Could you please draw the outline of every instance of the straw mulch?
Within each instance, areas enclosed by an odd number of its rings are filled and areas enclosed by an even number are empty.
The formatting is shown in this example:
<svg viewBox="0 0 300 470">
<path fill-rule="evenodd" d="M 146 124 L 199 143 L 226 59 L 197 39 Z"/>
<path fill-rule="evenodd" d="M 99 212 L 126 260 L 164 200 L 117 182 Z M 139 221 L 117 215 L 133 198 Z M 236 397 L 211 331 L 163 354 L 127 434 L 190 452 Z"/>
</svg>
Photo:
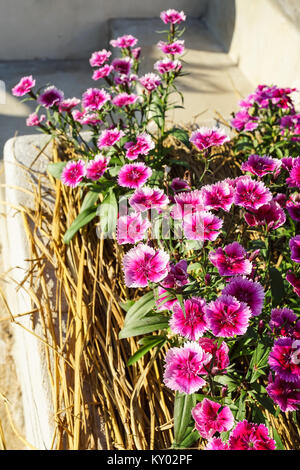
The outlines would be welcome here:
<svg viewBox="0 0 300 470">
<path fill-rule="evenodd" d="M 119 305 L 138 293 L 127 289 L 123 282 L 121 263 L 123 249 L 113 240 L 104 240 L 97 237 L 94 221 L 76 235 L 69 246 L 63 244 L 63 235 L 80 210 L 82 195 L 79 190 L 71 190 L 50 176 L 32 187 L 35 204 L 33 211 L 25 208 L 22 212 L 25 229 L 31 249 L 31 258 L 26 280 L 32 286 L 28 291 L 32 299 L 33 318 L 43 325 L 43 337 L 39 338 L 45 349 L 52 394 L 54 422 L 53 449 L 168 449 L 173 441 L 173 415 L 174 397 L 172 392 L 163 385 L 163 360 L 166 350 L 149 353 L 134 366 L 128 367 L 126 362 L 139 347 L 136 338 L 118 340 L 124 321 L 125 313 Z M 214 175 L 210 176 L 207 182 L 225 177 L 234 177 L 239 173 L 238 165 L 232 161 L 229 152 L 224 152 L 213 161 Z M 180 145 L 174 158 L 190 161 L 196 175 L 201 175 L 201 166 Z M 286 434 L 286 423 L 277 422 L 279 435 Z M 296 430 L 285 441 L 287 448 L 292 448 Z M 49 291 L 49 279 L 55 279 L 55 291 Z M 54 162 L 60 159 L 58 152 L 54 147 Z"/>
</svg>

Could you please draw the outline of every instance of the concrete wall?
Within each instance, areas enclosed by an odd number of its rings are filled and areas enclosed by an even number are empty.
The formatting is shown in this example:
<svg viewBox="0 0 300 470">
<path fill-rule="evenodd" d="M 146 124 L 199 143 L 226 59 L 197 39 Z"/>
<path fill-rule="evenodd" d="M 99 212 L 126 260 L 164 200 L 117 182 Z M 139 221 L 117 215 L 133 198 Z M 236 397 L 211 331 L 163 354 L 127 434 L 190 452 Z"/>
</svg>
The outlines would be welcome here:
<svg viewBox="0 0 300 470">
<path fill-rule="evenodd" d="M 86 58 L 91 52 L 106 46 L 108 39 L 108 19 L 115 18 L 154 17 L 159 15 L 160 11 L 170 8 L 183 9 L 187 15 L 197 17 L 201 16 L 208 0 L 145 0 L 0 0 L 0 60 L 17 60 L 49 58 L 60 59 Z"/>
<path fill-rule="evenodd" d="M 256 84 L 260 83 L 275 84 L 285 86 L 296 85 L 300 88 L 300 24 L 296 21 L 300 16 L 300 0 L 209 0 L 205 17 L 208 27 L 212 30 L 219 41 L 229 53 L 231 57 L 239 66 L 249 80 Z"/>
</svg>

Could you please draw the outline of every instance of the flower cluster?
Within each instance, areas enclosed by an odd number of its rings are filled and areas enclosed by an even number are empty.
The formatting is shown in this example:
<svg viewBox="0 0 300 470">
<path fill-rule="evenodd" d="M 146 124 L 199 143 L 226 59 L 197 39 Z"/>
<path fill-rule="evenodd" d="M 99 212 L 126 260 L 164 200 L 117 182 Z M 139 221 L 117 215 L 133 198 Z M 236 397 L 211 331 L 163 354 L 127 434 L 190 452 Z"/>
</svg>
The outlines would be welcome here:
<svg viewBox="0 0 300 470">
<path fill-rule="evenodd" d="M 130 311 L 125 320 L 136 335 L 149 334 L 161 329 L 161 336 L 147 336 L 146 344 L 168 344 L 163 379 L 164 385 L 176 393 L 176 400 L 194 394 L 197 403 L 190 412 L 197 434 L 208 441 L 206 448 L 213 450 L 272 450 L 275 444 L 256 409 L 261 395 L 284 411 L 297 411 L 300 401 L 300 322 L 295 298 L 300 296 L 300 158 L 296 152 L 300 122 L 292 100 L 295 89 L 261 85 L 240 103 L 240 109 L 230 122 L 237 135 L 231 141 L 224 128 L 217 124 L 211 128 L 198 126 L 190 133 L 178 128 L 167 128 L 167 112 L 172 108 L 170 97 L 177 89 L 174 81 L 182 76 L 182 56 L 186 52 L 181 27 L 186 18 L 184 13 L 171 9 L 161 13 L 161 20 L 170 27 L 167 37 L 156 45 L 163 55 L 150 71 L 141 76 L 139 72 L 141 49 L 136 38 L 129 34 L 110 40 L 110 46 L 114 51 L 103 49 L 92 53 L 89 62 L 93 70 L 92 78 L 102 85 L 85 90 L 80 98 L 65 98 L 64 93 L 53 85 L 36 91 L 33 76 L 24 76 L 12 91 L 14 95 L 36 100 L 38 107 L 27 119 L 27 124 L 55 137 L 64 136 L 64 142 L 76 149 L 76 158 L 59 163 L 61 182 L 72 189 L 79 187 L 86 196 L 84 209 L 89 216 L 100 212 L 100 227 L 112 219 L 116 229 L 112 236 L 124 251 L 122 266 L 124 281 L 128 289 L 147 289 L 146 299 L 132 316 Z M 172 134 L 186 145 L 202 171 L 201 176 L 192 174 L 192 170 L 181 172 L 180 162 L 172 157 L 172 148 L 165 142 Z M 224 150 L 236 159 L 239 169 L 230 177 L 212 181 L 215 157 Z M 117 200 L 126 203 L 126 208 L 117 205 Z M 90 131 L 87 138 L 84 125 Z M 101 202 L 94 200 L 99 193 Z"/>
</svg>

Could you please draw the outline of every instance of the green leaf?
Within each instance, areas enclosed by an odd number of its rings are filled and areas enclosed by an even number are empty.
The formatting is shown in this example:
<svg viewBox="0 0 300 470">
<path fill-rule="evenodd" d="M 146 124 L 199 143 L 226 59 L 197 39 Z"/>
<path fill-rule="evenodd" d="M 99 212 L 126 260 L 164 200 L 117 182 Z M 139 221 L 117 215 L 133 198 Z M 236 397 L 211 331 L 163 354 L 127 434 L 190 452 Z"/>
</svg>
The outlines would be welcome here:
<svg viewBox="0 0 300 470">
<path fill-rule="evenodd" d="M 80 213 L 87 209 L 88 208 L 93 207 L 97 201 L 99 197 L 99 192 L 91 191 L 90 191 L 86 194 L 81 206 Z"/>
<path fill-rule="evenodd" d="M 161 347 L 165 344 L 166 340 L 166 338 L 165 337 L 157 336 L 153 336 L 149 338 L 148 338 L 147 342 L 128 360 L 127 365 L 130 366 L 134 364 L 135 363 L 149 351 L 155 347 Z"/>
<path fill-rule="evenodd" d="M 100 229 L 102 236 L 106 237 L 111 236 L 116 230 L 118 210 L 117 200 L 112 188 L 110 188 L 106 196 L 101 204 L 98 209 L 98 214 L 100 218 Z"/>
<path fill-rule="evenodd" d="M 59 162 L 55 163 L 52 163 L 48 165 L 47 169 L 48 171 L 54 178 L 59 179 L 61 178 L 61 175 L 63 170 L 67 163 L 68 162 Z"/>
<path fill-rule="evenodd" d="M 177 128 L 173 128 L 167 133 L 170 135 L 171 135 L 177 139 L 190 149 L 191 148 L 191 144 L 189 139 L 189 135 L 187 131 L 183 129 Z"/>
<path fill-rule="evenodd" d="M 281 274 L 275 267 L 271 267 L 270 266 L 269 271 L 271 282 L 272 304 L 273 308 L 280 304 L 280 302 L 283 298 L 285 293 L 284 288 L 284 282 Z"/>
<path fill-rule="evenodd" d="M 65 244 L 69 244 L 73 237 L 80 229 L 86 225 L 92 220 L 94 219 L 97 214 L 97 208 L 96 206 L 94 207 L 89 207 L 83 211 L 79 213 L 77 217 L 66 232 L 64 236 L 64 242 Z"/>
<path fill-rule="evenodd" d="M 273 427 L 272 426 L 273 437 L 276 443 L 276 450 L 285 450 L 285 448 L 278 434 L 277 430 Z"/>
<path fill-rule="evenodd" d="M 119 338 L 121 339 L 153 332 L 153 331 L 163 329 L 168 327 L 168 317 L 158 314 L 151 314 L 152 311 L 155 305 L 154 293 L 151 291 L 139 299 L 128 311 L 126 315 L 124 324 L 123 328 L 119 334 Z"/>
<path fill-rule="evenodd" d="M 186 445 L 186 440 L 191 433 L 191 426 L 194 427 L 192 418 L 191 413 L 192 408 L 196 405 L 196 397 L 194 393 L 189 395 L 182 393 L 176 392 L 174 408 L 174 439 L 173 448 L 181 448 Z"/>
<path fill-rule="evenodd" d="M 168 318 L 162 315 L 153 315 L 148 317 L 145 317 L 141 320 L 137 320 L 136 322 L 132 321 L 123 327 L 119 334 L 119 339 L 123 339 L 134 336 L 138 336 L 144 334 L 150 333 L 154 331 L 164 329 L 168 327 Z M 126 324 L 126 318 L 125 321 Z"/>
</svg>

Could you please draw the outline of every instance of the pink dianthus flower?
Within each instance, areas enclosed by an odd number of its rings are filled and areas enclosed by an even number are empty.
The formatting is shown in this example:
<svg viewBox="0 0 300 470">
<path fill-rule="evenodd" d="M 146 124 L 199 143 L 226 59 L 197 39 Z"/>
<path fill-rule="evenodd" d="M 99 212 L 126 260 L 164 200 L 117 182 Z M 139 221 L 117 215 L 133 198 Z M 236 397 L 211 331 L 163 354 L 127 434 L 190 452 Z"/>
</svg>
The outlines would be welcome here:
<svg viewBox="0 0 300 470">
<path fill-rule="evenodd" d="M 108 92 L 107 93 L 104 89 L 90 88 L 83 94 L 82 99 L 82 103 L 84 108 L 90 110 L 98 110 L 102 108 L 105 103 L 111 99 L 111 97 Z"/>
<path fill-rule="evenodd" d="M 246 303 L 250 308 L 252 316 L 256 316 L 261 314 L 265 297 L 264 290 L 261 284 L 241 276 L 234 276 L 227 285 L 222 291 L 222 295 L 230 295 L 234 297 L 239 301 Z"/>
<path fill-rule="evenodd" d="M 174 9 L 169 9 L 161 12 L 160 15 L 161 20 L 166 24 L 179 24 L 184 21 L 186 20 L 186 16 L 183 11 L 180 12 Z"/>
<path fill-rule="evenodd" d="M 152 225 L 147 219 L 143 219 L 140 213 L 132 213 L 132 214 L 119 217 L 117 227 L 117 238 L 118 244 L 124 244 L 128 243 L 133 244 L 144 239 L 146 231 Z"/>
<path fill-rule="evenodd" d="M 63 101 L 64 97 L 64 93 L 60 90 L 58 89 L 54 86 L 48 86 L 39 96 L 38 95 L 37 102 L 46 108 L 50 108 L 55 105 L 56 106 L 57 106 Z"/>
<path fill-rule="evenodd" d="M 106 50 L 107 49 L 102 49 L 101 51 L 97 51 L 93 52 L 89 61 L 91 66 L 94 67 L 100 67 L 108 60 L 111 55 L 111 52 Z"/>
<path fill-rule="evenodd" d="M 175 303 L 172 308 L 173 312 L 169 322 L 171 329 L 173 332 L 193 341 L 199 339 L 207 329 L 207 322 L 205 317 L 204 308 L 206 304 L 205 300 L 199 297 L 193 297 L 190 299 L 184 300 L 184 304 L 185 312 L 183 312 L 179 302 Z"/>
<path fill-rule="evenodd" d="M 113 98 L 112 102 L 115 106 L 120 107 L 128 106 L 133 104 L 139 99 L 138 95 L 133 94 L 129 94 L 125 92 L 122 92 Z"/>
<path fill-rule="evenodd" d="M 295 411 L 299 410 L 300 400 L 300 378 L 294 382 L 288 382 L 282 379 L 276 374 L 275 379 L 272 378 L 272 373 L 269 376 L 269 382 L 266 388 L 268 394 L 275 403 L 279 406 L 280 410 L 284 412 Z"/>
<path fill-rule="evenodd" d="M 274 230 L 284 224 L 286 220 L 286 216 L 284 212 L 279 203 L 272 199 L 270 202 L 259 207 L 258 209 L 251 212 L 246 212 L 244 215 L 245 220 L 249 226 L 261 226 L 259 225 L 267 226 L 267 230 Z"/>
<path fill-rule="evenodd" d="M 123 259 L 123 266 L 125 278 L 125 282 L 128 287 L 146 287 L 149 281 L 156 283 L 160 282 L 168 273 L 169 255 L 165 252 L 161 250 L 156 251 L 152 248 L 144 244 L 139 244 L 126 253 Z"/>
<path fill-rule="evenodd" d="M 205 208 L 210 210 L 211 209 L 215 210 L 222 209 L 228 212 L 230 209 L 234 199 L 234 189 L 230 186 L 228 182 L 224 181 L 220 181 L 214 184 L 202 187 L 201 192 Z"/>
<path fill-rule="evenodd" d="M 86 168 L 86 176 L 87 178 L 92 180 L 93 181 L 97 181 L 104 173 L 107 169 L 107 168 L 110 158 L 105 156 L 101 154 L 97 155 L 96 155 L 94 159 L 89 161 Z"/>
<path fill-rule="evenodd" d="M 238 180 L 235 188 L 234 203 L 247 209 L 254 210 L 259 209 L 262 205 L 266 204 L 271 201 L 272 195 L 269 189 L 262 182 L 254 180 L 249 177 L 243 177 Z"/>
<path fill-rule="evenodd" d="M 95 81 L 108 76 L 112 72 L 113 68 L 111 65 L 107 64 L 102 67 L 94 71 L 92 78 Z"/>
<path fill-rule="evenodd" d="M 254 154 L 249 156 L 247 161 L 243 163 L 241 168 L 243 171 L 247 171 L 259 177 L 261 177 L 269 173 L 277 173 L 281 166 L 281 160 L 264 155 L 265 156 L 261 156 Z"/>
<path fill-rule="evenodd" d="M 166 363 L 164 375 L 164 382 L 166 386 L 173 390 L 188 394 L 194 393 L 203 387 L 206 383 L 204 379 L 200 376 L 207 374 L 204 367 L 211 359 L 211 354 L 205 353 L 198 343 L 194 342 L 188 342 L 182 347 L 171 348 L 167 353 L 165 359 Z"/>
<path fill-rule="evenodd" d="M 191 133 L 190 141 L 196 146 L 198 150 L 204 150 L 213 146 L 219 146 L 230 140 L 224 130 L 216 127 L 211 128 L 205 127 L 201 127 Z"/>
<path fill-rule="evenodd" d="M 286 208 L 289 214 L 292 219 L 298 222 L 300 222 L 300 195 L 299 193 L 295 193 L 291 195 L 290 196 L 286 203 Z"/>
<path fill-rule="evenodd" d="M 100 149 L 112 146 L 115 144 L 125 135 L 123 131 L 116 128 L 112 129 L 107 129 L 102 131 L 97 142 L 97 147 Z"/>
<path fill-rule="evenodd" d="M 134 188 L 139 188 L 145 184 L 145 183 L 152 174 L 152 170 L 143 163 L 135 163 L 131 164 L 127 164 L 122 167 L 119 173 L 118 180 L 118 184 L 123 187 Z"/>
<path fill-rule="evenodd" d="M 251 311 L 248 305 L 243 302 L 239 302 L 235 297 L 228 295 L 222 295 L 217 299 L 209 303 L 205 309 L 206 317 L 208 322 L 209 328 L 216 337 L 232 337 L 236 335 L 243 335 L 247 331 L 249 320 L 251 316 Z"/>
<path fill-rule="evenodd" d="M 85 162 L 82 160 L 78 160 L 76 161 L 72 161 L 68 162 L 66 166 L 64 168 L 61 177 L 62 182 L 66 185 L 71 187 L 74 188 L 79 185 L 79 184 L 82 180 L 86 174 Z"/>
<path fill-rule="evenodd" d="M 160 50 L 164 53 L 166 54 L 177 55 L 182 55 L 185 49 L 183 40 L 178 40 L 171 43 L 167 43 L 163 41 L 159 41 L 157 45 Z"/>
<path fill-rule="evenodd" d="M 156 74 L 152 73 L 148 73 L 141 77 L 140 77 L 139 81 L 144 88 L 149 92 L 151 92 L 155 89 L 161 84 L 161 80 L 159 76 Z"/>
<path fill-rule="evenodd" d="M 222 374 L 227 373 L 226 369 L 229 365 L 230 361 L 229 360 L 229 348 L 225 341 L 222 342 L 221 345 L 218 345 L 218 340 L 204 337 L 201 337 L 198 341 L 199 345 L 201 346 L 204 351 L 211 354 L 212 358 L 210 362 L 206 365 L 206 369 L 209 370 L 211 375 L 218 375 Z"/>
<path fill-rule="evenodd" d="M 182 68 L 182 64 L 177 60 L 173 60 L 166 58 L 155 62 L 154 67 L 154 69 L 158 71 L 162 75 L 171 71 L 179 72 Z"/>
<path fill-rule="evenodd" d="M 295 263 L 300 263 L 300 235 L 296 235 L 296 236 L 290 239 L 289 244 L 291 252 L 291 257 L 292 261 L 297 262 Z"/>
<path fill-rule="evenodd" d="M 247 275 L 251 274 L 252 268 L 252 264 L 247 258 L 247 254 L 244 248 L 237 242 L 233 242 L 224 248 L 220 247 L 216 249 L 216 251 L 209 253 L 209 258 L 212 263 L 218 270 L 220 275 L 223 276 Z"/>
<path fill-rule="evenodd" d="M 190 214 L 184 218 L 184 231 L 185 237 L 189 240 L 197 240 L 206 241 L 204 240 L 214 241 L 219 235 L 223 224 L 223 220 L 222 220 L 210 212 L 206 211 L 203 211 L 192 214 Z"/>
<path fill-rule="evenodd" d="M 62 112 L 69 112 L 80 103 L 80 99 L 79 99 L 75 97 L 71 98 L 65 99 L 59 104 L 59 111 Z"/>
<path fill-rule="evenodd" d="M 219 431 L 219 433 L 228 431 L 233 428 L 234 422 L 234 418 L 232 412 L 228 406 L 223 407 L 218 403 L 210 400 L 205 397 L 202 402 L 198 403 L 192 410 L 192 415 L 195 422 L 195 426 L 199 433 L 203 438 L 208 439 L 212 438 L 215 433 Z"/>
<path fill-rule="evenodd" d="M 40 118 L 37 113 L 31 113 L 26 120 L 26 125 L 30 127 L 37 126 L 39 126 L 46 118 L 46 116 L 45 115 L 41 115 Z"/>
<path fill-rule="evenodd" d="M 151 209 L 155 209 L 159 210 L 170 202 L 168 198 L 161 189 L 157 188 L 152 188 L 145 186 L 144 187 L 136 190 L 129 200 L 129 204 L 137 211 L 141 211 L 142 212 Z"/>
<path fill-rule="evenodd" d="M 125 145 L 126 152 L 126 156 L 129 160 L 133 160 L 137 159 L 140 155 L 148 155 L 148 154 L 155 146 L 155 144 L 152 139 L 150 135 L 146 133 L 143 133 L 136 136 L 136 141 L 134 142 L 127 142 Z"/>
<path fill-rule="evenodd" d="M 34 80 L 32 76 L 24 76 L 26 77 L 22 77 L 18 84 L 12 89 L 12 94 L 19 97 L 24 95 L 30 92 L 35 85 L 36 81 Z"/>
<path fill-rule="evenodd" d="M 266 426 L 262 424 L 258 424 L 250 423 L 246 420 L 239 422 L 230 435 L 229 440 L 229 450 L 276 450 L 275 441 L 269 437 L 269 432 Z"/>
<path fill-rule="evenodd" d="M 131 35 L 126 35 L 119 37 L 116 39 L 111 40 L 110 43 L 113 47 L 121 48 L 125 48 L 134 47 L 138 41 L 138 39 Z"/>
<path fill-rule="evenodd" d="M 280 378 L 286 381 L 291 382 L 297 382 L 300 378 L 300 367 L 299 352 L 300 344 L 294 344 L 299 342 L 290 337 L 282 337 L 277 340 L 274 344 L 269 356 L 269 364 L 272 370 L 276 372 Z"/>
</svg>

